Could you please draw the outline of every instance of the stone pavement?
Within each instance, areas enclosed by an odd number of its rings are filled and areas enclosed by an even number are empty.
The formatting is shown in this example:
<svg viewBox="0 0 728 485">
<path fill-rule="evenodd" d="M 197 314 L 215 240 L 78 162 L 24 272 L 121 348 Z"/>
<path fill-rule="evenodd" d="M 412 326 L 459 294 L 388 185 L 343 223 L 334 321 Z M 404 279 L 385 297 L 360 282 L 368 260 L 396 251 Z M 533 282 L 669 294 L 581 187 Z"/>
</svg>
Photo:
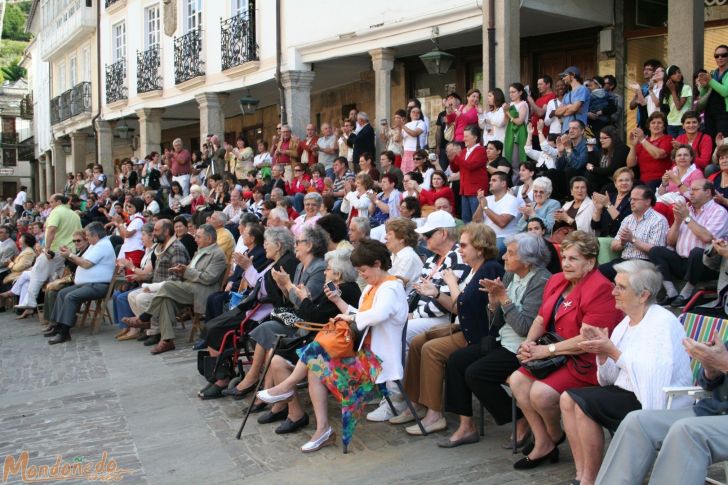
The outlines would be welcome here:
<svg viewBox="0 0 728 485">
<path fill-rule="evenodd" d="M 87 329 L 72 330 L 72 342 L 49 347 L 36 319 L 16 321 L 13 314 L 1 313 L 0 322 L 0 468 L 7 454 L 16 457 L 23 450 L 28 450 L 31 465 L 53 465 L 58 454 L 68 461 L 98 462 L 104 452 L 127 472 L 121 483 L 182 484 L 250 483 L 254 480 L 287 484 L 329 483 L 528 484 L 565 484 L 573 477 L 573 465 L 568 446 L 561 445 L 562 462 L 526 472 L 513 471 L 512 464 L 517 458 L 500 446 L 509 436 L 509 426 L 498 427 L 488 418 L 484 440 L 479 443 L 445 451 L 434 444 L 444 433 L 416 438 L 387 423 L 360 423 L 346 456 L 338 445 L 312 454 L 302 454 L 299 449 L 313 431 L 313 423 L 299 434 L 280 436 L 273 432 L 275 425 L 259 425 L 252 416 L 241 440 L 235 439 L 245 401 L 220 400 L 202 401 L 195 396 L 205 381 L 196 371 L 196 355 L 183 340 L 184 330 L 178 329 L 178 349 L 158 356 L 149 355 L 149 348 L 135 341 L 117 342 L 113 337 L 117 329 L 104 322 L 99 335 L 90 336 Z M 332 425 L 339 431 L 338 406 L 330 399 L 330 413 Z M 448 416 L 451 431 L 457 424 L 457 418 Z M 22 483 L 18 475 L 13 475 L 7 483 Z"/>
</svg>

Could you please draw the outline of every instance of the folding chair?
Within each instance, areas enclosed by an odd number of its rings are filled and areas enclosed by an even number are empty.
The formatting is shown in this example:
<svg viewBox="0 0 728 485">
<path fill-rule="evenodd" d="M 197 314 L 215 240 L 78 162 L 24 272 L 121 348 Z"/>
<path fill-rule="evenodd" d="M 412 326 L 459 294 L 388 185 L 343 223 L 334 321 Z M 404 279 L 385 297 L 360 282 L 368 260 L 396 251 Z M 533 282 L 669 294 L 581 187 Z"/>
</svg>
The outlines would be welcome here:
<svg viewBox="0 0 728 485">
<path fill-rule="evenodd" d="M 728 319 L 724 319 L 696 314 L 689 311 L 681 314 L 679 318 L 683 323 L 686 336 L 698 341 L 707 341 L 712 340 L 716 335 L 722 343 L 728 341 Z M 711 396 L 710 392 L 706 391 L 699 386 L 678 387 L 666 387 L 662 389 L 668 396 L 667 409 L 671 409 L 674 398 L 679 396 L 686 395 L 692 397 L 696 400 Z M 699 373 L 701 368 L 700 363 L 696 360 L 691 360 L 691 367 L 693 374 L 693 382 L 697 383 Z M 726 485 L 726 482 L 722 482 L 706 477 L 705 481 L 712 484 L 719 485 Z M 728 461 L 724 461 L 723 467 L 726 478 L 728 479 Z M 694 296 L 691 303 L 695 298 Z M 691 304 L 689 303 L 686 308 Z"/>
<path fill-rule="evenodd" d="M 190 332 L 188 338 L 188 343 L 192 343 L 194 340 L 196 334 L 202 330 L 204 314 L 198 313 L 193 311 L 192 322 Z M 223 275 L 220 282 L 220 291 L 224 291 L 226 285 L 227 279 L 231 269 L 233 263 L 229 262 Z"/>
<path fill-rule="evenodd" d="M 107 304 L 117 283 L 118 277 L 120 273 L 120 268 L 115 268 L 113 275 L 106 293 L 105 297 L 98 299 L 86 302 L 84 310 L 79 324 L 79 328 L 84 327 L 89 314 L 92 302 L 94 305 L 94 311 L 90 325 L 92 334 L 98 333 L 100 324 L 104 317 L 108 316 L 110 321 L 114 322 L 108 311 Z M 100 316 L 103 318 L 99 321 Z"/>
<path fill-rule="evenodd" d="M 393 381 L 397 386 L 405 401 L 410 411 L 422 433 L 423 437 L 428 434 L 421 421 L 412 402 L 408 397 L 404 389 L 401 379 L 397 379 Z M 406 364 L 406 346 L 407 324 L 406 320 L 403 328 L 401 340 L 401 356 L 403 371 Z M 398 415 L 396 410 L 386 389 L 386 385 L 385 383 L 384 396 L 394 416 Z M 344 453 L 348 452 L 345 448 Z"/>
<path fill-rule="evenodd" d="M 517 442 L 517 405 L 516 400 L 508 383 L 501 384 L 501 386 L 511 399 L 512 425 L 512 453 L 517 454 L 516 444 Z M 479 432 L 480 436 L 484 436 L 485 426 L 485 416 L 486 410 L 482 403 L 480 405 L 480 415 Z"/>
</svg>

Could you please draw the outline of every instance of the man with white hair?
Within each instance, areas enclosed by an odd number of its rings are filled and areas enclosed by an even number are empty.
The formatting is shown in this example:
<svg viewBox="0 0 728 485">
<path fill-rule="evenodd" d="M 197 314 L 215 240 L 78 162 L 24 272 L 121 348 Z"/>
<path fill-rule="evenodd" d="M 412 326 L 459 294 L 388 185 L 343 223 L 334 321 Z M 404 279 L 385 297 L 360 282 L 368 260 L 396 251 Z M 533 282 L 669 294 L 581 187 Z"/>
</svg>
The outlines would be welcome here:
<svg viewBox="0 0 728 485">
<path fill-rule="evenodd" d="M 189 195 L 191 163 L 191 155 L 189 151 L 184 148 L 182 140 L 180 138 L 176 138 L 173 142 L 173 150 L 168 153 L 166 161 L 172 175 L 172 181 L 178 182 L 181 186 L 185 195 Z"/>
<path fill-rule="evenodd" d="M 322 135 L 317 139 L 318 155 L 318 162 L 324 165 L 326 176 L 334 180 L 333 163 L 336 158 L 337 158 L 338 152 L 337 140 L 333 133 L 332 126 L 328 123 L 323 123 L 321 127 Z"/>
<path fill-rule="evenodd" d="M 358 162 L 362 154 L 367 153 L 371 154 L 376 153 L 375 140 L 375 135 L 374 130 L 369 121 L 367 113 L 363 112 L 359 112 L 357 115 L 357 124 L 358 130 L 355 134 L 352 160 L 355 165 L 355 172 L 359 172 L 359 167 Z"/>
<path fill-rule="evenodd" d="M 225 228 L 228 218 L 222 211 L 214 211 L 207 219 L 206 223 L 214 227 L 217 233 L 216 238 L 217 244 L 223 252 L 227 261 L 230 261 L 235 245 L 235 240 L 231 233 Z"/>
<path fill-rule="evenodd" d="M 350 220 L 349 226 L 349 241 L 356 247 L 359 242 L 363 239 L 369 237 L 371 228 L 370 223 L 368 218 L 362 217 L 355 217 Z"/>
<path fill-rule="evenodd" d="M 276 207 L 271 209 L 268 215 L 266 222 L 266 227 L 270 228 L 273 227 L 286 227 L 289 220 L 286 210 L 280 207 Z"/>
</svg>

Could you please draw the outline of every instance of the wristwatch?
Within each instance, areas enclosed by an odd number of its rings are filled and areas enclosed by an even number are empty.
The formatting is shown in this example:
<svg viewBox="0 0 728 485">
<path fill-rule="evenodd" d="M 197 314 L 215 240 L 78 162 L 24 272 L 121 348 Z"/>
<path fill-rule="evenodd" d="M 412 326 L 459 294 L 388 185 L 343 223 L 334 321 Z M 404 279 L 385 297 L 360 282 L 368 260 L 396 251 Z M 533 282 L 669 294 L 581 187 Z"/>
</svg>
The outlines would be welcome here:
<svg viewBox="0 0 728 485">
<path fill-rule="evenodd" d="M 690 224 L 688 223 L 692 222 L 692 218 L 691 216 L 687 216 L 684 220 L 685 224 Z"/>
<path fill-rule="evenodd" d="M 548 350 L 551 355 L 554 355 L 556 352 L 556 345 L 553 343 L 548 345 Z"/>
</svg>

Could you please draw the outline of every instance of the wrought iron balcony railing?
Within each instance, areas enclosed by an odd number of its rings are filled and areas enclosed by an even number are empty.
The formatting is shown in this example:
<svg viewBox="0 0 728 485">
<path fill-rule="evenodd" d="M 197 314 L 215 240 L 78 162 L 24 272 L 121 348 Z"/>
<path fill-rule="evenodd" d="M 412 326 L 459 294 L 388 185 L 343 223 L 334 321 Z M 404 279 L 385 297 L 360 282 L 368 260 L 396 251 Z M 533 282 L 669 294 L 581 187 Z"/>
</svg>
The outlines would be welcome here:
<svg viewBox="0 0 728 485">
<path fill-rule="evenodd" d="M 90 113 L 92 104 L 91 93 L 91 82 L 82 82 L 71 88 L 60 95 L 50 100 L 50 117 L 52 126 L 82 113 Z"/>
<path fill-rule="evenodd" d="M 20 117 L 27 119 L 33 119 L 33 112 L 34 108 L 33 103 L 33 97 L 32 93 L 28 93 L 21 99 L 20 106 Z"/>
<path fill-rule="evenodd" d="M 159 44 L 141 52 L 137 50 L 137 93 L 144 93 L 162 89 L 161 64 L 161 54 Z"/>
<path fill-rule="evenodd" d="M 222 70 L 226 70 L 244 63 L 258 59 L 255 32 L 255 15 L 248 12 L 244 12 L 225 20 L 221 20 L 221 42 Z"/>
<path fill-rule="evenodd" d="M 204 65 L 202 58 L 202 30 L 198 28 L 180 37 L 175 37 L 174 44 L 175 84 L 179 84 L 191 79 L 205 74 Z"/>
<path fill-rule="evenodd" d="M 106 103 L 109 104 L 118 101 L 127 99 L 128 93 L 126 85 L 126 59 L 123 58 L 112 64 L 106 66 Z"/>
</svg>

